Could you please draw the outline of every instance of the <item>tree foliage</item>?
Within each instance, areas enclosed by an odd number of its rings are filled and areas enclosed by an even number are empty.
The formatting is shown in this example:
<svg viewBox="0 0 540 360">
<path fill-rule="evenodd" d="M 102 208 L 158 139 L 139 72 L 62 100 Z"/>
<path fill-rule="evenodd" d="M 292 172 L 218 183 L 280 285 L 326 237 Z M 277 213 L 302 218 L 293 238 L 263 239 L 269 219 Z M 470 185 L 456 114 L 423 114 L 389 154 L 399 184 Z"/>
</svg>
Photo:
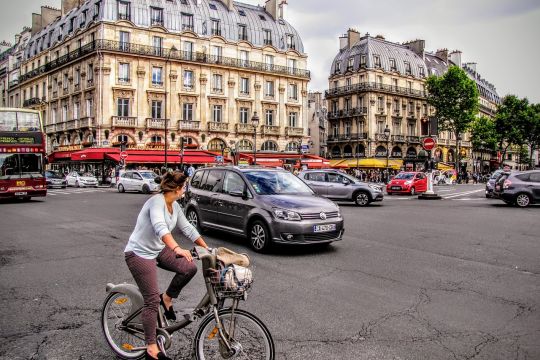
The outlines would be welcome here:
<svg viewBox="0 0 540 360">
<path fill-rule="evenodd" d="M 484 148 L 482 149 L 497 150 L 498 140 L 497 133 L 494 120 L 486 116 L 482 116 L 475 119 L 472 123 L 470 128 L 471 134 L 471 138 L 472 144 L 474 149 Z"/>
</svg>

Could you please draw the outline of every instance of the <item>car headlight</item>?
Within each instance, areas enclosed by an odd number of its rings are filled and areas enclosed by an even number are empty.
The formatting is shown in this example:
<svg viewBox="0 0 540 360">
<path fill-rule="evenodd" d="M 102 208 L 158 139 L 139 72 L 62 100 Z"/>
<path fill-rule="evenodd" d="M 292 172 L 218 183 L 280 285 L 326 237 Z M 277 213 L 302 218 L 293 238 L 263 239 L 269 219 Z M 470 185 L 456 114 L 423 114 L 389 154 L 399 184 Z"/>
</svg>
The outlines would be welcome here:
<svg viewBox="0 0 540 360">
<path fill-rule="evenodd" d="M 372 189 L 379 192 L 382 191 L 382 188 L 378 186 L 370 184 L 368 186 Z"/>
<path fill-rule="evenodd" d="M 274 209 L 274 214 L 277 218 L 285 220 L 294 221 L 300 221 L 301 219 L 300 215 L 297 213 L 293 211 L 282 209 Z"/>
<path fill-rule="evenodd" d="M 406 181 L 405 184 L 406 185 L 411 185 L 412 184 L 412 180 L 408 180 L 410 181 Z"/>
</svg>

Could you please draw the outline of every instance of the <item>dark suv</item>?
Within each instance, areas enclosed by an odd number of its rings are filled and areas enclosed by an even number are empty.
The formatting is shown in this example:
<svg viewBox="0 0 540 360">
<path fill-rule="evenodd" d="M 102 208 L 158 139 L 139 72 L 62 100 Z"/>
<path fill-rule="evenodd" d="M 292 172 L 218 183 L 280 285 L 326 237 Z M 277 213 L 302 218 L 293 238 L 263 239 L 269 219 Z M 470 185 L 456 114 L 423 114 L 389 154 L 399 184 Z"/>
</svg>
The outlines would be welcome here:
<svg viewBox="0 0 540 360">
<path fill-rule="evenodd" d="M 532 171 L 509 173 L 502 173 L 497 180 L 495 184 L 494 193 L 495 197 L 501 199 L 508 204 L 514 204 L 520 207 L 526 207 L 534 203 L 540 202 L 540 170 L 534 170 Z"/>
<path fill-rule="evenodd" d="M 260 252 L 267 250 L 272 243 L 303 244 L 329 243 L 342 239 L 344 222 L 337 205 L 331 201 L 316 195 L 305 183 L 286 170 L 252 167 L 218 167 L 200 169 L 195 172 L 191 180 L 186 194 L 185 209 L 187 220 L 201 231 L 207 228 L 217 229 L 247 237 L 253 249 Z"/>
</svg>

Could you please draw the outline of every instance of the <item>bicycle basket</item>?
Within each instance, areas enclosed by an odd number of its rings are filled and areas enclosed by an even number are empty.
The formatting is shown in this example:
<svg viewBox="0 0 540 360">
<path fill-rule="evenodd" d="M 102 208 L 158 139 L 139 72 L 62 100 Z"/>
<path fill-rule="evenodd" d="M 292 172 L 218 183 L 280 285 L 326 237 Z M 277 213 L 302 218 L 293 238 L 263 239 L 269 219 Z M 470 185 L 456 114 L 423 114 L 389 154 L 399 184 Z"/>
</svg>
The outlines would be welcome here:
<svg viewBox="0 0 540 360">
<path fill-rule="evenodd" d="M 230 298 L 243 297 L 245 293 L 249 290 L 253 282 L 253 276 L 252 272 L 249 268 L 236 265 L 229 265 L 212 271 L 210 278 L 211 283 L 218 298 Z"/>
</svg>

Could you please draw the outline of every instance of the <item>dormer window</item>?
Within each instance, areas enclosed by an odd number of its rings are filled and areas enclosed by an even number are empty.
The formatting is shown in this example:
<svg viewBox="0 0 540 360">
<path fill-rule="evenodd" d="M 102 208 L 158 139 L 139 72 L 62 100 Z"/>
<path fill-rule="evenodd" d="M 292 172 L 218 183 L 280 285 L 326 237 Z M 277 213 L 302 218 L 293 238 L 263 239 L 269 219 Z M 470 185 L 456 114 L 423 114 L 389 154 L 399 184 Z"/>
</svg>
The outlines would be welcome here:
<svg viewBox="0 0 540 360">
<path fill-rule="evenodd" d="M 188 5 L 188 0 L 180 0 L 180 3 L 183 5 Z"/>
<path fill-rule="evenodd" d="M 390 58 L 389 60 L 390 64 L 390 70 L 393 71 L 397 71 L 396 60 L 394 58 Z"/>
<path fill-rule="evenodd" d="M 354 62 L 354 58 L 352 57 L 351 56 L 348 60 L 348 64 L 347 69 L 348 71 L 352 71 L 353 69 Z"/>
<path fill-rule="evenodd" d="M 220 21 L 216 19 L 212 19 L 211 22 L 211 35 L 221 36 L 219 35 L 221 35 L 220 22 Z"/>
<path fill-rule="evenodd" d="M 164 24 L 163 10 L 164 9 L 151 7 L 151 25 L 153 26 L 157 25 L 158 26 L 163 26 Z"/>
<path fill-rule="evenodd" d="M 264 37 L 263 41 L 264 45 L 272 45 L 272 35 L 271 30 L 265 29 L 264 30 Z"/>
<path fill-rule="evenodd" d="M 341 72 L 341 61 L 337 61 L 336 64 L 335 69 L 335 73 L 337 73 Z"/>
<path fill-rule="evenodd" d="M 239 8 L 238 13 L 240 16 L 246 16 L 245 11 L 240 9 Z"/>
<path fill-rule="evenodd" d="M 261 15 L 259 15 L 260 20 L 265 21 L 266 21 L 266 20 L 265 16 Z"/>
<path fill-rule="evenodd" d="M 211 3 L 209 5 L 210 9 L 215 10 L 217 10 L 217 6 L 215 4 Z"/>
<path fill-rule="evenodd" d="M 405 72 L 407 75 L 411 75 L 412 74 L 411 67 L 410 63 L 408 62 L 403 63 L 405 64 Z"/>
<path fill-rule="evenodd" d="M 248 39 L 247 30 L 247 26 L 243 24 L 239 24 L 238 31 L 238 39 L 241 40 L 247 41 Z"/>
<path fill-rule="evenodd" d="M 424 68 L 423 66 L 419 66 L 419 71 L 420 77 L 425 77 L 425 73 Z"/>
<path fill-rule="evenodd" d="M 118 20 L 130 20 L 130 3 L 128 2 L 122 1 L 118 1 Z"/>
<path fill-rule="evenodd" d="M 361 67 L 365 67 L 366 65 L 366 55 L 361 55 L 360 60 L 360 65 Z"/>
<path fill-rule="evenodd" d="M 181 16 L 182 20 L 182 30 L 189 30 L 193 31 L 194 30 L 193 19 L 193 14 L 184 13 L 183 12 Z"/>
<path fill-rule="evenodd" d="M 287 43 L 287 48 L 290 49 L 295 49 L 294 36 L 290 34 L 288 34 L 286 35 Z"/>
<path fill-rule="evenodd" d="M 375 55 L 373 56 L 374 60 L 374 67 L 376 68 L 380 68 L 381 66 L 381 60 L 379 55 Z"/>
</svg>

